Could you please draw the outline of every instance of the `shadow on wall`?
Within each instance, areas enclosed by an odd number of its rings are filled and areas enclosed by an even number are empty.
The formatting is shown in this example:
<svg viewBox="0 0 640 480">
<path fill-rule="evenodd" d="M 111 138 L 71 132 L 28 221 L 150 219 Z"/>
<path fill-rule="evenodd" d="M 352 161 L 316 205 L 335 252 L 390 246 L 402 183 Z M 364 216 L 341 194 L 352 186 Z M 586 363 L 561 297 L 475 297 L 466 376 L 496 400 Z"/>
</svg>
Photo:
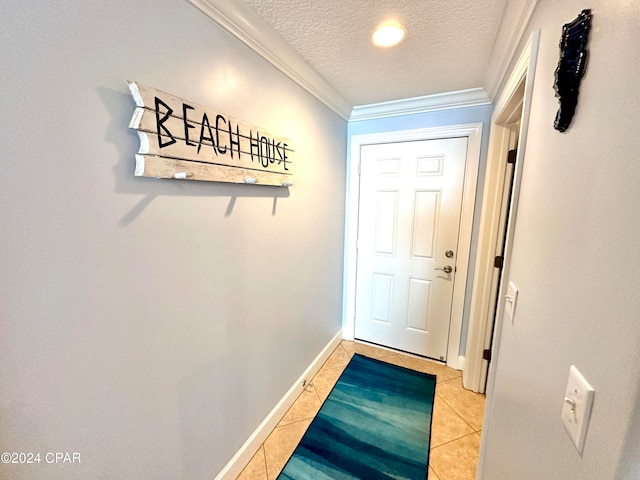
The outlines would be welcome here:
<svg viewBox="0 0 640 480">
<path fill-rule="evenodd" d="M 144 194 L 143 198 L 119 220 L 122 225 L 129 225 L 148 207 L 157 196 L 222 197 L 229 197 L 229 203 L 225 214 L 226 218 L 232 215 L 237 197 L 265 198 L 273 198 L 272 216 L 276 215 L 278 199 L 290 197 L 289 188 L 270 186 L 234 184 L 182 180 L 156 179 L 145 177 L 134 177 L 135 158 L 139 145 L 138 135 L 135 131 L 128 128 L 131 117 L 135 109 L 135 104 L 128 91 L 127 84 L 123 80 L 123 89 L 119 91 L 104 87 L 98 87 L 98 93 L 110 115 L 111 121 L 106 130 L 105 140 L 117 148 L 119 161 L 114 165 L 115 193 L 124 194 Z"/>
<path fill-rule="evenodd" d="M 640 384 L 637 383 L 638 389 L 635 395 L 632 420 L 627 426 L 625 446 L 621 457 L 618 462 L 618 466 L 615 478 L 617 480 L 637 480 L 640 476 Z M 640 364 L 640 359 L 638 359 L 632 364 L 636 365 Z M 639 353 L 636 357 L 640 356 Z"/>
</svg>

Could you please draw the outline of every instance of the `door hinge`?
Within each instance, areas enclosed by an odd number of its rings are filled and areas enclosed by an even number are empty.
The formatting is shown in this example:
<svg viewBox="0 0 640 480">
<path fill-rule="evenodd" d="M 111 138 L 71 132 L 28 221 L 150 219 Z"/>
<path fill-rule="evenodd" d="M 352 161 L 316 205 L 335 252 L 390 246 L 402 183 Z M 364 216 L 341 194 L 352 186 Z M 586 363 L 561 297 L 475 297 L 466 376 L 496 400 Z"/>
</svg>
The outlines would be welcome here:
<svg viewBox="0 0 640 480">
<path fill-rule="evenodd" d="M 494 259 L 494 267 L 497 268 L 503 268 L 504 262 L 504 257 L 502 256 L 496 256 Z"/>
<path fill-rule="evenodd" d="M 483 360 L 491 361 L 491 350 L 487 349 L 483 350 Z"/>
<path fill-rule="evenodd" d="M 517 149 L 513 149 L 508 152 L 507 163 L 510 164 L 515 164 L 516 160 L 517 153 Z"/>
</svg>

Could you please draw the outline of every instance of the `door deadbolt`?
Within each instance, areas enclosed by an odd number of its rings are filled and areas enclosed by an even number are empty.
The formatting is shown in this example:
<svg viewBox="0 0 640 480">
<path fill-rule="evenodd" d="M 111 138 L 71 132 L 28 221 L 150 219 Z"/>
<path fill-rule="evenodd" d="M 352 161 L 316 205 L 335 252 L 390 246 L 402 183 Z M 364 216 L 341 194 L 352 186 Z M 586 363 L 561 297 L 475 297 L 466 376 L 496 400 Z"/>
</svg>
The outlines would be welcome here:
<svg viewBox="0 0 640 480">
<path fill-rule="evenodd" d="M 434 270 L 439 270 L 443 271 L 448 274 L 452 272 L 453 270 L 453 268 L 449 265 L 447 265 L 442 268 L 437 268 Z"/>
<path fill-rule="evenodd" d="M 452 250 L 448 250 L 445 252 L 445 256 L 448 258 L 452 258 L 454 256 L 454 252 Z"/>
</svg>

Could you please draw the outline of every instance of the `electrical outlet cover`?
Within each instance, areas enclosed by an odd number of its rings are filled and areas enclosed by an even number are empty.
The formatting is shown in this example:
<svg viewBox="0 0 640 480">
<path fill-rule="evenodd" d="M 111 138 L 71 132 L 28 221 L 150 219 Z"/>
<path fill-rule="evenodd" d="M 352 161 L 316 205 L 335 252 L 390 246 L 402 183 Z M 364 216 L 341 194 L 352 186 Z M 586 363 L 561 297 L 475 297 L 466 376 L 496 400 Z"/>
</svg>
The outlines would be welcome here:
<svg viewBox="0 0 640 480">
<path fill-rule="evenodd" d="M 574 365 L 571 365 L 567 386 L 564 398 L 561 416 L 564 425 L 578 452 L 582 454 L 591 413 L 594 396 L 594 390 Z"/>
</svg>

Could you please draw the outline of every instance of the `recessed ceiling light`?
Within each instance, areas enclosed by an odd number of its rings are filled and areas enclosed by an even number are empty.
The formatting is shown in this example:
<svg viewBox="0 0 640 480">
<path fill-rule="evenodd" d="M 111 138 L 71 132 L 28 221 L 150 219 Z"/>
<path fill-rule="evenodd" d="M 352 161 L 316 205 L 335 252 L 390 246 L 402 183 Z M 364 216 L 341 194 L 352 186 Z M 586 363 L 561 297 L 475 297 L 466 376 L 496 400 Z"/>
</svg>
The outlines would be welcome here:
<svg viewBox="0 0 640 480">
<path fill-rule="evenodd" d="M 381 47 L 390 47 L 398 44 L 405 38 L 407 31 L 405 27 L 397 23 L 384 23 L 375 30 L 372 35 L 372 40 L 375 45 Z"/>
</svg>

